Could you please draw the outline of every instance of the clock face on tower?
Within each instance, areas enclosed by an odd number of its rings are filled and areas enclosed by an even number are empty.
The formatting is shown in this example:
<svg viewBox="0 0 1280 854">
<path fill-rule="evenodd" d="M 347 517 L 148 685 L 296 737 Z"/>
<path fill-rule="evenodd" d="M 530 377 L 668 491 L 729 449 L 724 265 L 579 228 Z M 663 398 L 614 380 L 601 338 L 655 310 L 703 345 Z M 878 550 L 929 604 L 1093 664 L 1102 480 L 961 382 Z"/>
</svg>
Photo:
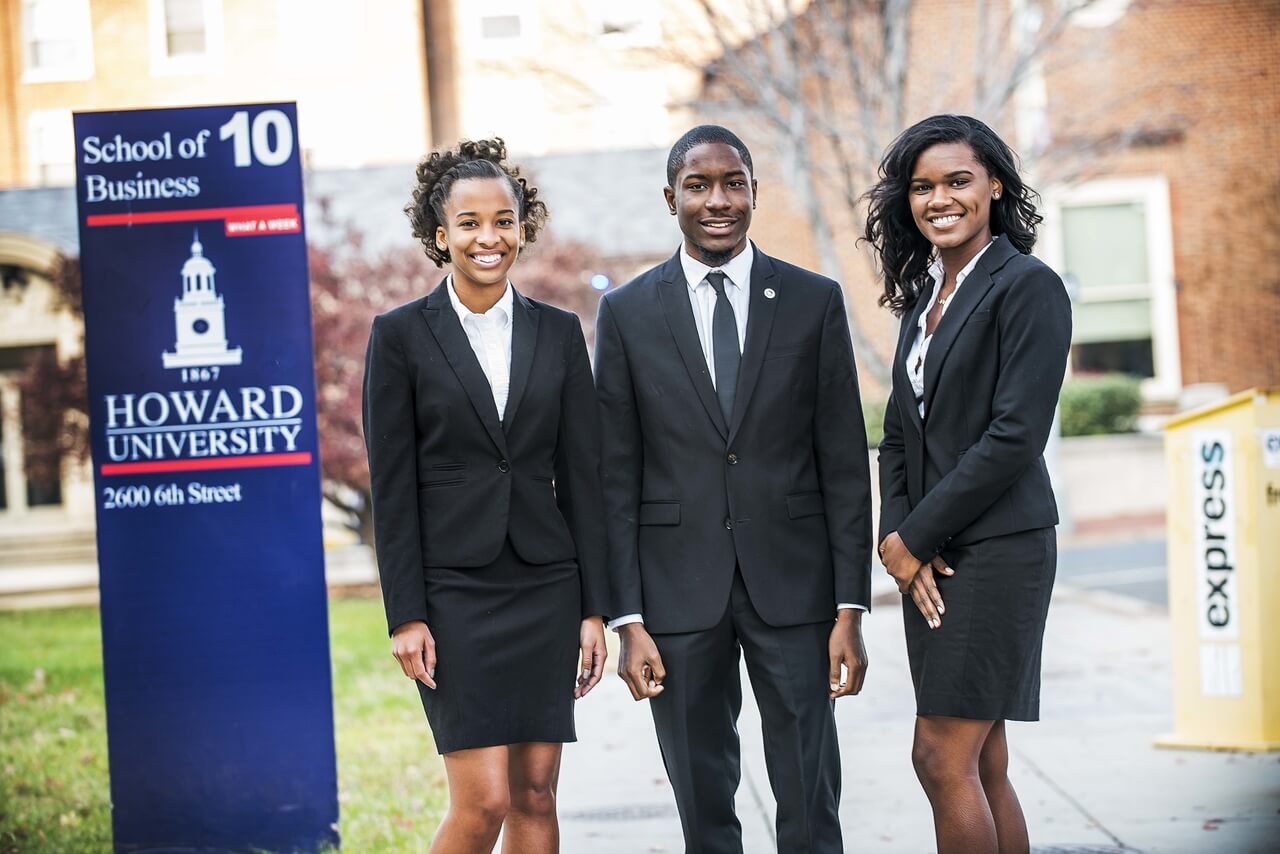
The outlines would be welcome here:
<svg viewBox="0 0 1280 854">
<path fill-rule="evenodd" d="M 191 254 L 182 269 L 182 295 L 174 300 L 176 342 L 173 352 L 166 351 L 161 356 L 165 368 L 207 367 L 242 364 L 242 349 L 228 347 L 225 329 L 225 304 L 215 285 L 215 267 L 205 255 L 197 231 L 191 245 Z"/>
</svg>

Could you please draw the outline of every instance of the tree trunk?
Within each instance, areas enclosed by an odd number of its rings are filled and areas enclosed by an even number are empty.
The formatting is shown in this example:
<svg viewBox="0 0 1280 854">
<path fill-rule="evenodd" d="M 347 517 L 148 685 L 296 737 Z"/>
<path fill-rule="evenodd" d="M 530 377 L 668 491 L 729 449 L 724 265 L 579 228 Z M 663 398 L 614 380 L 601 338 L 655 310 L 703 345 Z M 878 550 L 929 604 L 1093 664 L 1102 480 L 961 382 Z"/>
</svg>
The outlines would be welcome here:
<svg viewBox="0 0 1280 854">
<path fill-rule="evenodd" d="M 811 223 L 814 242 L 819 259 L 821 274 L 841 282 L 842 273 L 838 259 L 834 234 L 820 198 L 814 185 L 814 176 L 812 168 L 805 158 L 798 166 L 803 172 L 798 182 L 806 215 Z M 890 383 L 890 366 L 872 344 L 865 332 L 863 319 L 855 317 L 850 312 L 849 325 L 855 354 L 861 374 L 873 377 L 884 388 L 888 388 Z"/>
<path fill-rule="evenodd" d="M 374 546 L 374 538 L 373 515 L 367 503 L 365 509 L 357 513 L 358 523 L 358 532 L 361 543 L 367 545 L 372 550 Z"/>
</svg>

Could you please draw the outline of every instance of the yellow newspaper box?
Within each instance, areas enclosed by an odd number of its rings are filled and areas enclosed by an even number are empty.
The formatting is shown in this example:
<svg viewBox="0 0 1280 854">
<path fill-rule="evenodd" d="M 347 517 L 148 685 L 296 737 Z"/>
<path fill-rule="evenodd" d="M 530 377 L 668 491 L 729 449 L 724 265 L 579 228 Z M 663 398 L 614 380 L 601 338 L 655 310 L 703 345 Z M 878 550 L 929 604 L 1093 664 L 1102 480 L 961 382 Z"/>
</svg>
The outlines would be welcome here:
<svg viewBox="0 0 1280 854">
<path fill-rule="evenodd" d="M 1156 740 L 1160 746 L 1269 751 L 1280 749 L 1280 389 L 1255 389 L 1171 419 L 1166 426 L 1166 454 L 1169 476 L 1168 529 L 1168 573 L 1170 620 L 1173 638 L 1174 734 Z"/>
</svg>

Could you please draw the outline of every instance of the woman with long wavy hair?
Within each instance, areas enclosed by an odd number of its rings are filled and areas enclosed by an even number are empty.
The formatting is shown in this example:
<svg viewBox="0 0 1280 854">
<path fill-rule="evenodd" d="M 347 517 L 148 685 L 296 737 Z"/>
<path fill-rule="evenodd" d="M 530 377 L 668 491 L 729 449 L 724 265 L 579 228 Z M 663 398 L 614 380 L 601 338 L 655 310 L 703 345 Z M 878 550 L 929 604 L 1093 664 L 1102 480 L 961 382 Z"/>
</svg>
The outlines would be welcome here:
<svg viewBox="0 0 1280 854">
<path fill-rule="evenodd" d="M 878 183 L 868 192 L 869 210 L 865 237 L 876 250 L 885 286 L 880 302 L 902 318 L 880 451 L 880 558 L 902 593 L 909 661 L 918 705 L 912 761 L 933 810 L 939 854 L 1029 851 L 1025 819 L 1007 773 L 1008 751 L 1005 721 L 1038 719 L 1042 638 L 1056 569 L 1056 505 L 1042 454 L 1051 430 L 1070 345 L 1072 311 L 1060 277 L 1030 254 L 1040 217 L 1008 146 L 985 124 L 967 116 L 941 115 L 925 119 L 903 132 L 883 156 Z"/>
</svg>

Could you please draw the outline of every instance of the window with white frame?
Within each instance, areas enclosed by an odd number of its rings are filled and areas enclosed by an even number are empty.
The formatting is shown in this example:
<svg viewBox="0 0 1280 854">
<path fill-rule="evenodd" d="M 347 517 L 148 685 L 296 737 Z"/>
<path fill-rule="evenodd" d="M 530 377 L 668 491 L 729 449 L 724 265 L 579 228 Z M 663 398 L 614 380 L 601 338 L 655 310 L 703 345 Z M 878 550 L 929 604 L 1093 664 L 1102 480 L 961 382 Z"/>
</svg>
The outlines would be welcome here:
<svg viewBox="0 0 1280 854">
<path fill-rule="evenodd" d="M 1097 180 L 1050 194 L 1046 217 L 1047 233 L 1046 260 L 1062 274 L 1073 294 L 1073 336 L 1071 362 L 1073 373 L 1121 372 L 1143 378 L 1147 398 L 1174 399 L 1181 385 L 1168 185 L 1163 177 Z"/>
<path fill-rule="evenodd" d="M 1081 0 L 1057 0 L 1060 9 L 1071 13 L 1070 22 L 1076 26 L 1097 29 L 1106 28 L 1120 20 L 1128 10 L 1131 0 Z"/>
<path fill-rule="evenodd" d="M 22 0 L 21 17 L 23 52 L 23 83 L 90 79 L 93 75 L 92 30 L 88 0 Z"/>
<path fill-rule="evenodd" d="M 222 0 L 150 0 L 152 71 L 159 74 L 200 72 L 210 70 L 214 61 L 220 59 L 222 42 Z"/>
<path fill-rule="evenodd" d="M 32 111 L 27 121 L 28 161 L 28 174 L 30 182 L 39 186 L 70 185 L 75 183 L 75 148 L 72 118 L 70 111 Z"/>
<path fill-rule="evenodd" d="M 524 33 L 520 14 L 500 14 L 498 15 L 484 15 L 479 18 L 481 37 L 487 40 L 495 40 L 518 39 Z"/>
<path fill-rule="evenodd" d="M 205 12 L 203 0 L 164 0 L 165 36 L 166 55 L 170 57 L 203 55 L 206 51 L 206 33 Z"/>
<path fill-rule="evenodd" d="M 538 41 L 536 7 L 532 4 L 518 0 L 486 0 L 464 4 L 465 12 L 462 20 L 464 41 L 470 49 L 481 55 L 498 56 L 514 53 L 526 53 L 536 49 Z"/>
</svg>

